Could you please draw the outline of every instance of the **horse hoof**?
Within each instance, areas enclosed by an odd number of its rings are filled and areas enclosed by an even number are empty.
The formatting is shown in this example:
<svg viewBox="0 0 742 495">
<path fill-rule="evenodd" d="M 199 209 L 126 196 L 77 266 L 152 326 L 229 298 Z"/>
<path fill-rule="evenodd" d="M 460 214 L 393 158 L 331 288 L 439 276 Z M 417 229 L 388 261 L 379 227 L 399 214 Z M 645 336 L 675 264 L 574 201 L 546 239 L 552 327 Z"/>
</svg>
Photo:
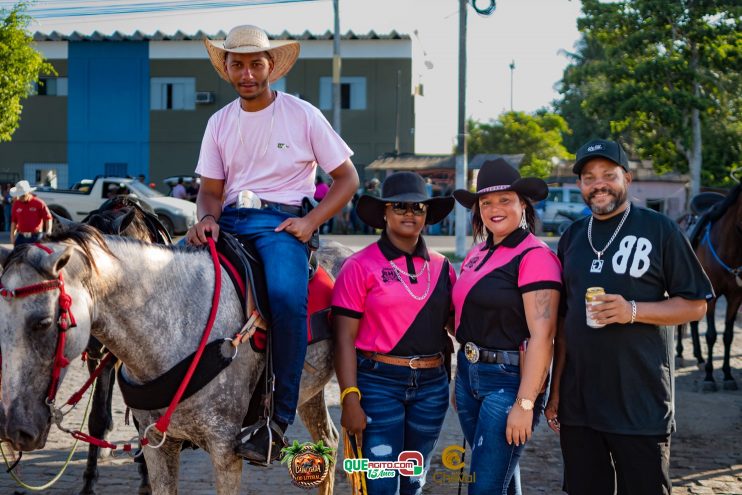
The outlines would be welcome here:
<svg viewBox="0 0 742 495">
<path fill-rule="evenodd" d="M 738 386 L 735 380 L 734 379 L 730 379 L 726 380 L 726 378 L 723 382 L 723 390 L 734 391 L 738 390 Z"/>
<path fill-rule="evenodd" d="M 696 365 L 698 370 L 700 371 L 704 371 L 705 369 L 705 361 L 702 359 L 698 359 Z"/>
<path fill-rule="evenodd" d="M 705 392 L 716 392 L 718 389 L 716 383 L 712 381 L 704 381 L 702 385 L 702 391 Z"/>
</svg>

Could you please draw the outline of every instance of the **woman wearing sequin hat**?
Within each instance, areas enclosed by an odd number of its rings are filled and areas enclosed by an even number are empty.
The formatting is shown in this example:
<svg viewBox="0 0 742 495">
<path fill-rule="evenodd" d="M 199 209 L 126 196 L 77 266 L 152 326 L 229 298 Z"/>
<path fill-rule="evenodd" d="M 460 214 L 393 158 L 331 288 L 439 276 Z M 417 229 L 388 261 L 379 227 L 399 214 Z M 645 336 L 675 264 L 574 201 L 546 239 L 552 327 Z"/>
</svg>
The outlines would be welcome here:
<svg viewBox="0 0 742 495">
<path fill-rule="evenodd" d="M 472 224 L 475 244 L 464 260 L 459 278 L 453 292 L 455 315 L 455 337 L 461 345 L 457 358 L 455 393 L 458 414 L 466 440 L 472 448 L 470 472 L 476 474 L 476 482 L 468 485 L 469 494 L 521 494 L 518 461 L 526 441 L 530 438 L 544 405 L 543 390 L 552 358 L 561 280 L 561 266 L 555 254 L 532 233 L 535 215 L 531 202 L 545 199 L 549 189 L 542 179 L 524 178 L 505 160 L 484 162 L 478 176 L 476 192 L 458 190 L 454 192 L 455 200 L 472 211 Z"/>
<path fill-rule="evenodd" d="M 452 288 L 456 272 L 444 256 L 427 248 L 421 233 L 426 224 L 434 224 L 444 219 L 455 205 L 452 196 L 429 198 L 422 177 L 415 173 L 401 172 L 389 176 L 382 185 L 380 198 L 365 194 L 358 201 L 357 214 L 369 226 L 383 230 L 380 239 L 346 260 L 335 284 L 332 305 L 335 324 L 336 352 L 335 367 L 341 391 L 342 425 L 350 435 L 362 434 L 362 456 L 374 461 L 397 461 L 401 451 L 416 451 L 422 454 L 425 466 L 422 476 L 397 475 L 393 478 L 367 479 L 368 494 L 421 494 L 431 454 L 438 438 L 448 406 L 449 382 L 446 364 L 450 342 L 446 332 L 446 325 L 450 318 Z"/>
</svg>

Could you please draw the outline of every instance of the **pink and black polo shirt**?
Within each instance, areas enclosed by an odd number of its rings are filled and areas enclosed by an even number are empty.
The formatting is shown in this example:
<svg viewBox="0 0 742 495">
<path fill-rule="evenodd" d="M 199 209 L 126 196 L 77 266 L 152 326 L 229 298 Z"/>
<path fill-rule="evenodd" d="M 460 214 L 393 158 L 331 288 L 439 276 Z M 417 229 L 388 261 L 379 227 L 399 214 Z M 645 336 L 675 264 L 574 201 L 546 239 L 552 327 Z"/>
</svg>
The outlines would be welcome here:
<svg viewBox="0 0 742 495">
<path fill-rule="evenodd" d="M 333 314 L 356 318 L 360 320 L 355 346 L 360 350 L 400 356 L 430 355 L 444 351 L 446 342 L 446 332 L 444 327 L 450 315 L 452 288 L 456 278 L 455 271 L 445 257 L 434 251 L 429 251 L 421 237 L 412 255 L 398 250 L 383 232 L 380 240 L 349 257 L 345 262 L 335 284 L 332 301 Z M 407 290 L 419 297 L 425 293 L 429 276 L 430 288 L 426 297 L 420 301 L 412 297 Z M 411 276 L 398 273 L 393 264 Z M 425 261 L 429 266 L 429 272 L 423 269 Z"/>
<path fill-rule="evenodd" d="M 557 257 L 542 241 L 526 230 L 517 229 L 498 244 L 494 244 L 491 236 L 485 241 L 474 246 L 464 260 L 459 278 L 453 291 L 453 302 L 456 318 L 456 338 L 461 343 L 472 342 L 482 347 L 501 350 L 518 350 L 520 342 L 530 337 L 522 297 L 525 292 L 544 289 L 561 290 L 561 265 Z"/>
</svg>

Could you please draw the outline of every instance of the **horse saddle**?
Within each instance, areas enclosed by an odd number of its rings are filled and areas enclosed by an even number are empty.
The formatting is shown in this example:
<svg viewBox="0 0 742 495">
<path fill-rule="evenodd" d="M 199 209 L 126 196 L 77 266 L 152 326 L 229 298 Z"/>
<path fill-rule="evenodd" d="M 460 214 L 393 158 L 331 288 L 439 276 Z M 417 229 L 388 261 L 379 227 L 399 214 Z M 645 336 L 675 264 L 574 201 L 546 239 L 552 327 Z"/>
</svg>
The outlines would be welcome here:
<svg viewBox="0 0 742 495">
<path fill-rule="evenodd" d="M 241 294 L 241 302 L 248 320 L 254 307 L 265 324 L 259 324 L 250 340 L 251 345 L 255 351 L 265 352 L 267 333 L 271 321 L 264 267 L 255 247 L 248 240 L 238 238 L 222 231 L 216 246 L 222 266 L 226 269 L 234 285 Z M 316 256 L 311 256 L 309 267 L 307 333 L 308 345 L 331 337 L 331 329 L 329 314 L 334 281 L 330 274 L 316 262 Z"/>
<path fill-rule="evenodd" d="M 696 246 L 700 243 L 704 230 L 708 223 L 718 220 L 724 213 L 732 201 L 730 197 L 716 192 L 702 192 L 692 197 L 690 201 L 691 219 L 686 229 L 686 234 L 692 246 Z"/>
</svg>

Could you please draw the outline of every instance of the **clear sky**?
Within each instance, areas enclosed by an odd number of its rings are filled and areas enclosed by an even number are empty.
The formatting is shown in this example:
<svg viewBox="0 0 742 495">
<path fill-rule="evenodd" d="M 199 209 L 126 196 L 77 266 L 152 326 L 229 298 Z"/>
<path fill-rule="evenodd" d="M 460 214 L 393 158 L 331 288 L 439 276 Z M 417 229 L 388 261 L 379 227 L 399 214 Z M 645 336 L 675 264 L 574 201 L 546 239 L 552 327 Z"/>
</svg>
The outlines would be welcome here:
<svg viewBox="0 0 742 495">
<path fill-rule="evenodd" d="M 554 88 L 568 62 L 561 50 L 571 51 L 579 35 L 575 24 L 581 7 L 579 0 L 497 0 L 497 8 L 490 17 L 479 16 L 471 7 L 468 12 L 468 56 L 467 115 L 479 120 L 490 120 L 510 108 L 510 62 L 514 60 L 513 109 L 530 112 L 547 105 L 558 96 Z M 341 31 L 385 33 L 394 30 L 411 36 L 413 51 L 413 83 L 424 84 L 425 96 L 416 98 L 417 133 L 415 150 L 420 153 L 450 153 L 456 132 L 457 112 L 458 0 L 340 0 Z M 30 27 L 33 31 L 69 33 L 76 30 L 86 35 L 96 30 L 107 34 L 117 30 L 128 34 L 138 30 L 148 34 L 158 30 L 169 34 L 179 30 L 187 33 L 227 31 L 237 24 L 257 24 L 272 33 L 324 32 L 333 29 L 332 0 L 314 1 L 192 11 L 184 10 L 165 12 L 67 17 L 47 17 L 49 10 Z M 94 0 L 43 0 L 30 10 L 73 5 L 96 7 L 169 2 L 153 0 L 106 2 Z M 476 0 L 479 8 L 488 6 L 490 0 Z M 0 7 L 6 7 L 12 2 L 0 1 Z"/>
</svg>

